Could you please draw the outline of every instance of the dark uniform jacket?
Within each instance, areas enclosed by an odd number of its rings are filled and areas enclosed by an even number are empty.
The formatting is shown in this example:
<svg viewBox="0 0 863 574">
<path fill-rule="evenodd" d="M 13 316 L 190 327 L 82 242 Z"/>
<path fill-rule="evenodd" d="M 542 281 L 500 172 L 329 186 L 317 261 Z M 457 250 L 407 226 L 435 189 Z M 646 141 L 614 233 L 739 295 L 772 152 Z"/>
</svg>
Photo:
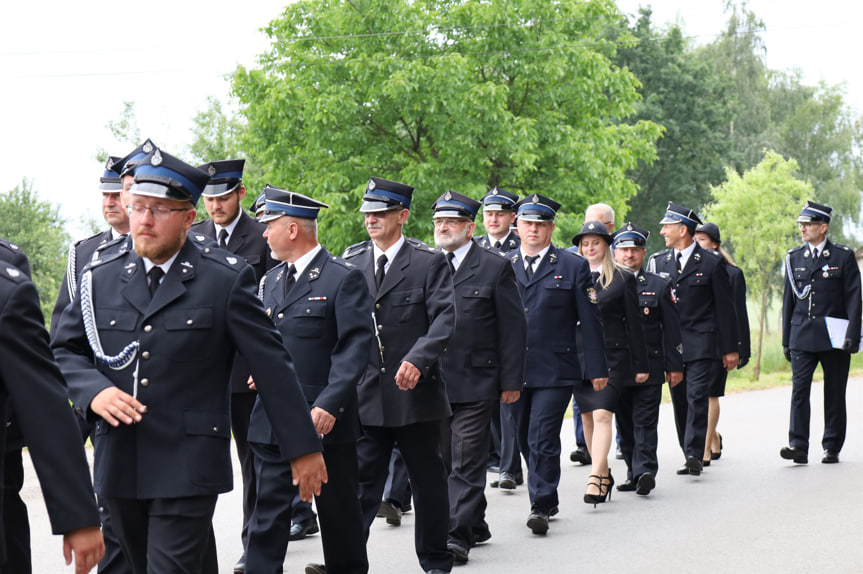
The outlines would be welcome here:
<svg viewBox="0 0 863 574">
<path fill-rule="evenodd" d="M 650 376 L 646 384 L 662 384 L 665 380 L 665 372 L 682 372 L 684 368 L 681 351 L 682 347 L 678 311 L 672 296 L 672 286 L 670 280 L 642 269 L 636 274 L 637 284 L 638 302 L 642 315 L 642 320 L 648 351 L 650 370 Z"/>
<path fill-rule="evenodd" d="M 512 266 L 504 256 L 477 245 L 472 245 L 453 277 L 457 317 L 456 329 L 442 358 L 448 396 L 451 404 L 499 399 L 502 391 L 510 390 L 521 391 L 524 380 L 524 360 L 527 331 L 527 323 Z"/>
<path fill-rule="evenodd" d="M 602 318 L 606 356 L 610 378 L 622 384 L 629 385 L 636 384 L 634 378 L 636 373 L 649 373 L 647 348 L 639 310 L 635 277 L 631 272 L 615 268 L 613 279 L 604 289 L 597 281 L 596 288 L 598 305 Z"/>
<path fill-rule="evenodd" d="M 239 219 L 225 249 L 242 257 L 254 270 L 256 281 L 260 280 L 267 271 L 279 263 L 271 257 L 267 240 L 263 237 L 263 233 L 266 229 L 266 225 L 255 220 L 241 209 L 239 213 Z M 242 357 L 236 356 L 231 375 L 231 390 L 235 393 L 245 393 L 254 392 L 248 387 L 249 366 Z M 194 223 L 190 229 L 190 234 L 202 235 L 211 240 L 218 246 L 215 225 L 210 219 Z"/>
<path fill-rule="evenodd" d="M 211 495 L 231 490 L 233 476 L 230 459 L 229 374 L 235 351 L 250 359 L 255 382 L 263 395 L 268 416 L 278 421 L 276 432 L 283 455 L 289 459 L 322 450 L 289 355 L 257 296 L 253 270 L 242 259 L 219 249 L 201 248 L 186 240 L 151 301 L 143 260 L 130 250 L 91 264 L 94 323 L 105 355 L 115 355 L 135 340 L 140 342 L 136 361 L 117 371 L 94 359 L 82 317 L 83 282 L 79 297 L 64 311 L 52 346 L 67 380 L 75 409 L 94 421 L 100 448 L 96 449 L 95 476 L 97 491 L 106 496 L 144 499 Z M 102 390 L 113 385 L 136 397 L 149 408 L 140 423 L 113 427 L 89 410 L 92 399 Z M 137 389 L 132 388 L 136 364 L 138 370 Z"/>
<path fill-rule="evenodd" d="M 861 324 L 861 291 L 860 274 L 853 251 L 843 245 L 834 244 L 828 240 L 823 251 L 814 261 L 807 245 L 797 246 L 789 251 L 786 261 L 782 316 L 783 322 L 783 347 L 815 353 L 832 349 L 824 317 L 835 317 L 849 320 L 844 339 L 851 339 L 855 349 L 860 340 Z M 802 299 L 797 297 L 794 292 L 802 293 L 808 286 L 809 292 Z M 788 265 L 794 278 L 794 285 L 789 284 Z"/>
<path fill-rule="evenodd" d="M 51 353 L 35 286 L 22 271 L 6 263 L 0 263 L 0 409 L 5 414 L 11 409 L 20 416 L 20 427 L 29 447 L 29 451 L 39 478 L 53 533 L 58 534 L 100 524 L 88 467 L 77 426 L 67 399 L 65 383 Z M 6 444 L 6 428 L 0 424 L 0 446 Z M 0 531 L 0 556 L 5 555 L 4 536 Z M 20 529 L 27 525 L 3 523 L 3 528 Z"/>
<path fill-rule="evenodd" d="M 0 262 L 5 262 L 10 264 L 18 270 L 26 275 L 27 278 L 31 278 L 31 271 L 28 258 L 18 246 L 4 239 L 0 239 Z M 17 423 L 11 413 L 7 413 L 6 427 L 7 431 L 5 447 L 7 451 L 22 448 L 24 445 L 24 441 Z"/>
<path fill-rule="evenodd" d="M 580 255 L 551 246 L 538 265 L 532 279 L 528 281 L 520 251 L 510 252 L 508 256 L 513 265 L 528 324 L 525 375 L 525 387 L 557 387 L 572 386 L 582 379 L 604 378 L 609 376 L 603 342 L 603 329 L 595 292 L 586 260 Z M 585 364 L 583 370 L 579 360 L 579 350 L 576 343 L 576 327 L 579 321 L 583 337 L 582 350 Z"/>
<path fill-rule="evenodd" d="M 680 320 L 681 335 L 683 340 L 683 362 L 699 360 L 722 360 L 723 355 L 739 351 L 739 347 L 735 312 L 725 259 L 716 251 L 703 249 L 697 242 L 681 274 L 677 273 L 674 249 L 667 249 L 652 255 L 647 269 L 673 281 Z"/>
<path fill-rule="evenodd" d="M 332 431 L 324 437 L 324 444 L 356 441 L 359 429 L 357 399 L 357 385 L 365 370 L 373 338 L 373 325 L 371 317 L 371 302 L 363 273 L 356 267 L 335 256 L 322 248 L 309 264 L 290 290 L 288 297 L 284 297 L 284 282 L 287 263 L 282 263 L 267 273 L 261 283 L 261 293 L 266 311 L 282 335 L 285 344 L 294 359 L 294 365 L 309 406 L 322 408 L 337 419 Z M 276 439 L 259 397 L 252 414 L 248 438 L 251 442 L 275 445 Z"/>
<path fill-rule="evenodd" d="M 86 265 L 93 257 L 97 250 L 104 249 L 106 245 L 120 240 L 113 240 L 112 231 L 109 229 L 75 242 L 70 248 L 67 260 L 67 267 L 52 314 L 50 328 L 52 337 L 56 331 L 56 326 L 63 311 L 73 298 L 77 290 L 77 280 Z"/>
<path fill-rule="evenodd" d="M 499 251 L 504 254 L 519 248 L 521 244 L 520 237 L 515 232 L 510 231 L 508 235 L 501 241 L 501 245 Z M 486 249 L 493 249 L 494 245 L 490 238 L 486 235 L 474 237 L 474 241 Z"/>
<path fill-rule="evenodd" d="M 745 276 L 740 268 L 729 264 L 727 268 L 732 291 L 732 296 L 736 313 L 738 338 L 739 342 L 739 354 L 741 359 L 747 359 L 751 357 L 751 344 L 750 327 L 746 302 L 746 287 Z"/>
<path fill-rule="evenodd" d="M 367 367 L 358 390 L 361 425 L 392 427 L 443 419 L 451 414 L 444 381 L 441 374 L 440 359 L 452 335 L 455 323 L 452 277 L 446 258 L 438 250 L 413 239 L 407 239 L 391 262 L 380 289 L 376 289 L 374 251 L 372 242 L 368 241 L 349 247 L 343 257 L 363 270 L 372 297 L 379 340 L 383 349 L 374 341 Z M 421 371 L 420 380 L 414 389 L 407 391 L 400 390 L 393 380 L 403 360 L 409 362 Z"/>
</svg>

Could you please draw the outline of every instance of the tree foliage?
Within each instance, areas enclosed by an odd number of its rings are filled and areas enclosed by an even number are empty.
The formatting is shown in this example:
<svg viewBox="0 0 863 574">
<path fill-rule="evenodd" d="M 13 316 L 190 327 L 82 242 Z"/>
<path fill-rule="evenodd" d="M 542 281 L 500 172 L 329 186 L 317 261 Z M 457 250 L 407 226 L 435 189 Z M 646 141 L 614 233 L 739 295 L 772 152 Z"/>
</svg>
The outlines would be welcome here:
<svg viewBox="0 0 863 574">
<path fill-rule="evenodd" d="M 639 162 L 651 160 L 660 128 L 649 121 L 621 122 L 636 110 L 638 82 L 632 74 L 611 63 L 620 40 L 609 40 L 603 33 L 620 16 L 610 0 L 584 1 L 505 0 L 494 2 L 470 2 L 462 0 L 365 0 L 322 2 L 304 0 L 288 5 L 284 14 L 266 28 L 272 48 L 259 58 L 260 69 L 237 69 L 232 86 L 248 124 L 244 146 L 260 159 L 266 181 L 327 201 L 333 207 L 322 218 L 322 238 L 335 249 L 365 238 L 356 209 L 369 176 L 376 175 L 416 186 L 407 235 L 430 239 L 430 203 L 449 188 L 478 198 L 495 184 L 525 195 L 537 192 L 549 195 L 564 204 L 559 226 L 564 237 L 578 230 L 581 220 L 572 216 L 599 199 L 621 207 L 637 188 L 625 173 Z"/>
<path fill-rule="evenodd" d="M 64 227 L 66 221 L 60 214 L 59 207 L 40 199 L 31 182 L 25 179 L 21 183 L 5 194 L 0 194 L 0 236 L 18 245 L 29 258 L 33 280 L 37 288 L 45 317 L 50 317 L 66 267 L 68 245 L 71 239 Z"/>
<path fill-rule="evenodd" d="M 130 149 L 138 145 L 142 140 L 135 110 L 135 102 L 131 101 L 123 101 L 124 108 L 119 117 L 115 120 L 109 120 L 106 126 L 115 141 L 131 145 Z M 96 153 L 96 160 L 100 163 L 104 163 L 111 154 L 106 149 L 99 147 Z"/>
<path fill-rule="evenodd" d="M 705 218 L 719 225 L 724 238 L 723 247 L 733 252 L 735 260 L 746 276 L 749 296 L 758 300 L 760 309 L 756 356 L 753 376 L 757 379 L 760 373 L 765 318 L 771 292 L 781 287 L 783 278 L 782 267 L 786 250 L 797 241 L 796 217 L 803 203 L 814 195 L 812 186 L 794 175 L 800 169 L 795 159 L 786 160 L 776 152 L 764 152 L 764 160 L 741 176 L 732 168 L 726 169 L 727 181 L 711 190 L 713 201 L 704 211 Z"/>
</svg>

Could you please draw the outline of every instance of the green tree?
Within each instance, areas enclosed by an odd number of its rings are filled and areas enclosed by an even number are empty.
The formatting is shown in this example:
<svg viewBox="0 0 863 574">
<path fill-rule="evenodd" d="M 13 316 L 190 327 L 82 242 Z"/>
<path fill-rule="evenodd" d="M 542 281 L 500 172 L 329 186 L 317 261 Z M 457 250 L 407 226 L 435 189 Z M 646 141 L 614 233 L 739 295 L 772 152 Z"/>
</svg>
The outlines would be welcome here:
<svg viewBox="0 0 863 574">
<path fill-rule="evenodd" d="M 628 124 L 647 119 L 663 126 L 665 135 L 656 143 L 657 159 L 653 162 L 642 161 L 629 175 L 638 186 L 638 193 L 629 199 L 630 219 L 645 227 L 656 229 L 669 200 L 697 209 L 710 199 L 710 186 L 723 182 L 725 161 L 730 150 L 727 128 L 730 120 L 728 107 L 725 102 L 726 87 L 710 65 L 697 57 L 693 47 L 677 24 L 670 24 L 660 30 L 653 26 L 650 8 L 642 8 L 631 27 L 625 21 L 613 34 L 630 33 L 639 42 L 619 48 L 614 60 L 616 64 L 629 70 L 641 81 L 642 100 L 636 104 L 636 113 L 628 119 Z M 648 250 L 662 249 L 663 239 L 655 232 L 649 240 Z M 621 215 L 617 222 L 625 221 Z"/>
<path fill-rule="evenodd" d="M 135 110 L 135 103 L 130 101 L 123 101 L 124 108 L 117 120 L 109 120 L 106 126 L 115 140 L 119 142 L 129 144 L 133 148 L 138 145 L 142 140 L 137 122 L 137 118 Z M 97 150 L 95 158 L 98 162 L 104 164 L 111 153 L 100 146 Z"/>
<path fill-rule="evenodd" d="M 746 277 L 749 294 L 759 301 L 759 327 L 753 377 L 756 381 L 760 375 L 765 318 L 771 291 L 782 287 L 784 258 L 787 249 L 797 240 L 795 219 L 800 208 L 807 199 L 812 199 L 814 192 L 812 186 L 794 175 L 798 170 L 798 163 L 792 159 L 787 160 L 773 151 L 764 152 L 763 161 L 741 176 L 732 168 L 726 169 L 727 181 L 712 189 L 713 201 L 704 211 L 705 219 L 717 223 L 726 239 L 722 247 L 729 249 Z"/>
<path fill-rule="evenodd" d="M 660 128 L 649 121 L 622 123 L 636 109 L 638 82 L 632 74 L 611 63 L 620 40 L 609 40 L 603 32 L 620 17 L 612 0 L 502 0 L 494 2 L 466 2 L 462 0 L 364 0 L 321 2 L 303 0 L 293 3 L 265 29 L 271 40 L 271 51 L 259 57 L 260 69 L 237 69 L 232 87 L 248 124 L 244 147 L 260 159 L 266 181 L 323 199 L 333 207 L 323 216 L 322 239 L 334 249 L 365 238 L 356 207 L 370 174 L 414 184 L 413 213 L 405 233 L 421 238 L 431 238 L 430 204 L 448 188 L 478 197 L 497 184 L 524 195 L 539 192 L 561 200 L 560 237 L 567 237 L 579 229 L 583 207 L 599 199 L 620 206 L 636 192 L 636 184 L 625 175 L 640 161 L 653 159 Z"/>
<path fill-rule="evenodd" d="M 44 315 L 50 317 L 66 267 L 67 247 L 71 239 L 64 226 L 66 221 L 60 214 L 59 207 L 40 199 L 31 182 L 26 179 L 6 194 L 0 194 L 0 235 L 18 245 L 28 257 L 31 267 L 33 280 L 37 288 Z"/>
</svg>

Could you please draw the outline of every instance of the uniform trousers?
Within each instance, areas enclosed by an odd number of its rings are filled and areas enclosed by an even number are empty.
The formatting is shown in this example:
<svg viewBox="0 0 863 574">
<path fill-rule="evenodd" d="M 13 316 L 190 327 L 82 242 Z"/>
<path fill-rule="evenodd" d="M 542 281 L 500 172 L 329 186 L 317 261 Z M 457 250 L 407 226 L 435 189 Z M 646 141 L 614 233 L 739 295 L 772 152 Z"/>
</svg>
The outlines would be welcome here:
<svg viewBox="0 0 863 574">
<path fill-rule="evenodd" d="M 837 349 L 819 352 L 810 352 L 791 349 L 792 391 L 789 436 L 789 445 L 807 452 L 809 445 L 810 415 L 810 393 L 813 374 L 819 362 L 822 366 L 824 375 L 824 433 L 822 439 L 822 448 L 839 452 L 844 445 L 847 423 L 846 400 L 846 389 L 851 357 L 849 352 Z"/>
<path fill-rule="evenodd" d="M 134 574 L 197 574 L 203 572 L 206 554 L 215 548 L 211 522 L 218 495 L 188 497 L 148 499 L 138 499 L 103 497 L 121 546 Z"/>
<path fill-rule="evenodd" d="M 560 460 L 561 447 L 560 434 L 563 418 L 573 391 L 572 385 L 567 387 L 525 388 L 522 393 L 520 399 L 510 406 L 516 420 L 520 448 L 527 461 L 528 477 L 528 487 L 532 509 L 538 509 L 547 514 L 560 504 L 557 489 L 561 475 Z"/>
<path fill-rule="evenodd" d="M 682 450 L 687 458 L 695 457 L 702 461 L 704 453 L 708 422 L 709 394 L 710 389 L 717 377 L 721 375 L 723 365 L 721 360 L 703 359 L 686 362 L 684 369 L 684 381 L 671 389 L 672 399 L 678 435 Z"/>
<path fill-rule="evenodd" d="M 32 573 L 29 520 L 27 507 L 19 495 L 24 482 L 24 473 L 21 448 L 7 448 L 3 459 L 2 506 L 3 528 L 5 542 L 6 554 L 5 561 L 0 569 L 0 573 L 7 574 L 28 574 Z"/>
<path fill-rule="evenodd" d="M 490 440 L 490 422 L 493 409 L 499 401 L 495 400 L 488 400 L 451 404 L 452 416 L 442 422 L 441 429 L 441 447 L 443 458 L 448 474 L 448 487 L 450 520 L 448 538 L 466 548 L 470 548 L 474 538 L 474 529 L 483 528 L 484 513 L 487 506 L 484 493 L 486 482 L 486 469 L 488 461 L 488 447 Z"/>
<path fill-rule="evenodd" d="M 355 442 L 347 443 L 325 445 L 323 454 L 328 473 L 328 482 L 321 487 L 321 494 L 316 498 L 325 564 L 329 574 L 364 574 L 369 571 L 361 512 L 357 496 L 358 466 Z M 252 574 L 278 574 L 282 572 L 289 541 L 293 501 L 298 494 L 298 487 L 292 485 L 291 461 L 283 460 L 278 446 L 250 443 L 254 453 L 257 481 L 257 502 L 250 521 L 248 544 L 246 552 L 246 571 Z"/>
<path fill-rule="evenodd" d="M 647 471 L 656 476 L 658 469 L 657 449 L 658 445 L 658 426 L 662 389 L 662 384 L 645 384 L 625 385 L 620 395 L 615 416 L 618 426 L 618 434 L 622 453 L 627 466 L 627 478 L 634 481 Z"/>
<path fill-rule="evenodd" d="M 488 462 L 489 467 L 496 466 L 499 468 L 500 464 L 501 450 L 501 420 L 500 403 L 497 403 L 492 412 L 490 430 L 491 433 L 490 438 Z"/>
<path fill-rule="evenodd" d="M 399 449 L 398 445 L 395 445 L 389 462 L 387 478 L 383 495 L 383 499 L 389 501 L 403 510 L 410 506 L 412 495 L 410 482 L 405 464 Z"/>
<path fill-rule="evenodd" d="M 424 571 L 436 569 L 450 571 L 453 563 L 453 556 L 447 549 L 447 536 L 449 520 L 449 508 L 446 473 L 440 451 L 440 419 L 395 427 L 380 427 L 364 426 L 362 435 L 357 444 L 360 466 L 359 495 L 363 515 L 366 539 L 381 502 L 391 455 L 394 444 L 398 444 L 408 472 L 413 493 L 416 520 L 415 527 L 415 547 L 419 562 Z"/>
<path fill-rule="evenodd" d="M 247 440 L 250 419 L 257 395 L 257 392 L 231 393 L 231 425 L 241 469 L 243 488 L 243 517 L 241 535 L 244 550 L 247 545 L 249 520 L 255 505 L 256 482 L 254 462 L 254 457 Z"/>
<path fill-rule="evenodd" d="M 516 418 L 513 413 L 512 408 L 515 403 L 500 403 L 501 423 L 501 442 L 500 461 L 499 468 L 501 473 L 505 472 L 514 476 L 518 473 L 522 471 L 522 452 L 519 447 Z"/>
</svg>

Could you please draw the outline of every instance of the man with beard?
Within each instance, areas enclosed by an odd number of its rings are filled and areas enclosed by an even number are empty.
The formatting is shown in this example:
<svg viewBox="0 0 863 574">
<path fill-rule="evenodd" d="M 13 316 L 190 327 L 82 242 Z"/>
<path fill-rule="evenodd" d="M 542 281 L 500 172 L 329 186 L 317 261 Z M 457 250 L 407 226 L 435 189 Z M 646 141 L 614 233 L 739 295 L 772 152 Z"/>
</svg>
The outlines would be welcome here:
<svg viewBox="0 0 863 574">
<path fill-rule="evenodd" d="M 433 204 L 434 237 L 449 262 L 453 275 L 457 319 L 455 331 L 442 357 L 442 365 L 452 416 L 443 420 L 441 450 L 450 475 L 448 481 L 450 517 L 448 547 L 457 563 L 467 562 L 470 548 L 476 540 L 476 533 L 488 534 L 489 528 L 484 519 L 486 504 L 484 493 L 492 410 L 498 402 L 512 403 L 518 400 L 522 388 L 527 325 L 512 266 L 506 258 L 494 250 L 485 249 L 470 240 L 475 229 L 474 219 L 481 204 L 459 193 L 448 191 Z"/>
<path fill-rule="evenodd" d="M 202 193 L 205 208 L 210 219 L 198 222 L 192 225 L 190 232 L 203 235 L 214 241 L 218 241 L 219 247 L 242 257 L 254 270 L 256 281 L 260 280 L 266 271 L 276 265 L 276 261 L 270 257 L 267 243 L 263 235 L 266 227 L 245 213 L 241 204 L 246 194 L 242 179 L 245 160 L 216 161 L 197 166 L 211 176 Z M 254 459 L 247 440 L 250 416 L 257 395 L 248 385 L 249 369 L 242 357 L 236 356 L 231 373 L 231 427 L 241 467 L 243 495 L 243 517 L 241 535 L 245 555 L 248 538 L 248 526 L 251 513 L 255 505 L 255 484 Z M 234 567 L 235 574 L 244 573 L 245 556 L 241 556 Z"/>
<path fill-rule="evenodd" d="M 292 461 L 293 477 L 303 499 L 310 499 L 327 479 L 320 443 L 296 377 L 291 358 L 257 297 L 253 270 L 242 259 L 218 249 L 200 248 L 186 240 L 188 230 L 195 218 L 195 204 L 210 176 L 156 148 L 137 165 L 128 208 L 134 249 L 92 262 L 81 278 L 78 294 L 62 315 L 52 347 L 67 379 L 75 411 L 96 423 L 95 482 L 109 512 L 121 546 L 134 574 L 201 572 L 211 533 L 211 521 L 218 494 L 232 489 L 230 456 L 229 367 L 237 351 L 246 358 L 262 394 L 284 457 Z"/>
</svg>

